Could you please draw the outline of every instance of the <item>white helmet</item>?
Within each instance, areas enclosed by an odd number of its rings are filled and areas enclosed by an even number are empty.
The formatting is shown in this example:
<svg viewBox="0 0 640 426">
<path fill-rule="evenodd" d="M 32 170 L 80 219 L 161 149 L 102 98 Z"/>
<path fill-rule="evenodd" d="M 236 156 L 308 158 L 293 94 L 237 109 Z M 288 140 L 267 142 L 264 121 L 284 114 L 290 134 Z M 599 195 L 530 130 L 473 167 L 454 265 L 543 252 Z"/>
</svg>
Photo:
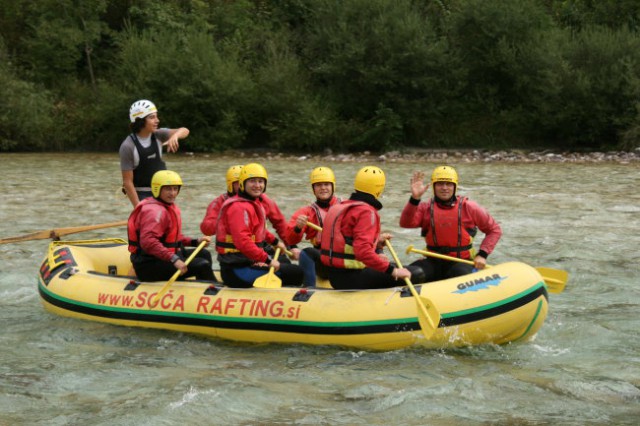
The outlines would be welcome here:
<svg viewBox="0 0 640 426">
<path fill-rule="evenodd" d="M 148 100 L 138 100 L 131 105 L 129 115 L 130 120 L 133 124 L 137 118 L 143 118 L 153 113 L 157 112 L 157 108 L 156 108 L 155 104 Z"/>
</svg>

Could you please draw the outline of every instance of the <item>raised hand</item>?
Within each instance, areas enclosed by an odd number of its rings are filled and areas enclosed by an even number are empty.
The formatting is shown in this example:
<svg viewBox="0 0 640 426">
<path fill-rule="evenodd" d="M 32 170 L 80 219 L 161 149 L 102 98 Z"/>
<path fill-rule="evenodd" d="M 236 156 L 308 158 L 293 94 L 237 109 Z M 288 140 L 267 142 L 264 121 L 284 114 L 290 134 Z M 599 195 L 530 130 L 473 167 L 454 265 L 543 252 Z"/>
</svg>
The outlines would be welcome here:
<svg viewBox="0 0 640 426">
<path fill-rule="evenodd" d="M 425 176 L 424 172 L 418 171 L 413 173 L 411 180 L 411 194 L 414 199 L 420 199 L 425 192 L 426 192 L 428 188 L 425 184 L 424 180 Z"/>
</svg>

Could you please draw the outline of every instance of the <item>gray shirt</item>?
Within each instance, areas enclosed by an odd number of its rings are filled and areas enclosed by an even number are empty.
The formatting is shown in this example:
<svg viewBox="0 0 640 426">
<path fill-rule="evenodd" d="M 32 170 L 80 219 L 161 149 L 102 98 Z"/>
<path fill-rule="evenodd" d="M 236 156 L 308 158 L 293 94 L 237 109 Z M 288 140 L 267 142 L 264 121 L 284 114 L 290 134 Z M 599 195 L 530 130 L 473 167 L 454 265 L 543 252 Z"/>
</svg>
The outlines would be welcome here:
<svg viewBox="0 0 640 426">
<path fill-rule="evenodd" d="M 121 144 L 119 151 L 121 170 L 124 171 L 130 171 L 135 169 L 138 165 L 140 160 L 139 155 L 132 138 L 130 134 Z M 168 140 L 170 136 L 170 128 L 161 128 L 154 132 L 159 148 L 160 157 L 162 157 L 162 143 Z M 141 145 L 146 148 L 150 146 L 151 142 L 151 137 L 143 139 L 138 136 L 138 139 Z"/>
</svg>

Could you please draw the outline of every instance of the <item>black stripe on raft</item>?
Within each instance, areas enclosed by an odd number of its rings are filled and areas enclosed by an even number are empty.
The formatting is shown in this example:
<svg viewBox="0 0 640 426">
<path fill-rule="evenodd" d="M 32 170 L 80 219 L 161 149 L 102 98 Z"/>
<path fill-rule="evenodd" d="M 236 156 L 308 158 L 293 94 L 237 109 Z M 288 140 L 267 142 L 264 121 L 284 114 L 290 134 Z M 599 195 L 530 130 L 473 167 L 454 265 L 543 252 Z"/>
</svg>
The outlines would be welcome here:
<svg viewBox="0 0 640 426">
<path fill-rule="evenodd" d="M 222 329 L 229 329 L 311 334 L 324 335 L 349 335 L 386 333 L 419 330 L 420 326 L 418 321 L 405 321 L 400 319 L 396 322 L 390 322 L 359 325 L 346 323 L 338 323 L 332 326 L 320 326 L 305 324 L 298 325 L 290 322 L 280 321 L 251 321 L 250 319 L 238 321 L 230 321 L 214 318 L 209 318 L 186 314 L 159 314 L 152 311 L 139 311 L 103 309 L 72 303 L 56 298 L 39 286 L 39 292 L 42 298 L 50 304 L 65 310 L 96 317 L 142 322 L 200 326 Z M 492 317 L 519 308 L 542 296 L 548 299 L 546 288 L 542 285 L 519 298 L 500 305 L 470 313 L 441 319 L 438 327 L 443 327 L 464 324 Z"/>
<path fill-rule="evenodd" d="M 502 314 L 516 309 L 527 304 L 541 296 L 548 300 L 548 294 L 545 285 L 540 285 L 530 292 L 517 299 L 486 309 L 461 315 L 443 318 L 442 317 L 438 327 L 443 327 L 459 325 L 481 320 Z"/>
</svg>

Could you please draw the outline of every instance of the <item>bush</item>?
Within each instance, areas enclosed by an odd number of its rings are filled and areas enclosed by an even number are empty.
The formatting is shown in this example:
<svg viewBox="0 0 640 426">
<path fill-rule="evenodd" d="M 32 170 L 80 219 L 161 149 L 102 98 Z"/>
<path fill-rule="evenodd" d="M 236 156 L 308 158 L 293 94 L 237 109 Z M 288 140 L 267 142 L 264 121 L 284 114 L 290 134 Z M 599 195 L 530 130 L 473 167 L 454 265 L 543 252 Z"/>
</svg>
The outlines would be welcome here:
<svg viewBox="0 0 640 426">
<path fill-rule="evenodd" d="M 447 44 L 433 31 L 434 23 L 410 1 L 360 0 L 345 2 L 324 0 L 315 2 L 305 27 L 301 31 L 305 41 L 302 55 L 311 74 L 311 81 L 317 91 L 323 94 L 337 109 L 338 116 L 344 123 L 355 122 L 356 127 L 364 124 L 370 131 L 359 135 L 351 148 L 373 147 L 383 150 L 417 142 L 412 135 L 429 133 L 436 123 L 452 111 L 451 99 L 459 95 L 459 85 L 455 82 L 460 76 L 460 68 L 448 51 Z"/>
<path fill-rule="evenodd" d="M 54 147 L 48 145 L 51 141 L 51 132 L 53 125 L 52 113 L 53 107 L 52 96 L 48 91 L 33 83 L 20 79 L 11 65 L 3 43 L 0 38 L 0 97 L 2 101 L 0 105 L 0 151 L 33 151 L 50 150 Z"/>
<path fill-rule="evenodd" d="M 594 27 L 575 34 L 564 46 L 563 55 L 569 69 L 562 84 L 561 102 L 557 103 L 558 108 L 557 129 L 558 137 L 571 148 L 596 149 L 613 148 L 617 146 L 622 135 L 627 134 L 627 130 L 638 124 L 637 109 L 640 93 L 640 39 L 637 34 L 626 30 L 613 31 L 603 28 Z"/>
</svg>

